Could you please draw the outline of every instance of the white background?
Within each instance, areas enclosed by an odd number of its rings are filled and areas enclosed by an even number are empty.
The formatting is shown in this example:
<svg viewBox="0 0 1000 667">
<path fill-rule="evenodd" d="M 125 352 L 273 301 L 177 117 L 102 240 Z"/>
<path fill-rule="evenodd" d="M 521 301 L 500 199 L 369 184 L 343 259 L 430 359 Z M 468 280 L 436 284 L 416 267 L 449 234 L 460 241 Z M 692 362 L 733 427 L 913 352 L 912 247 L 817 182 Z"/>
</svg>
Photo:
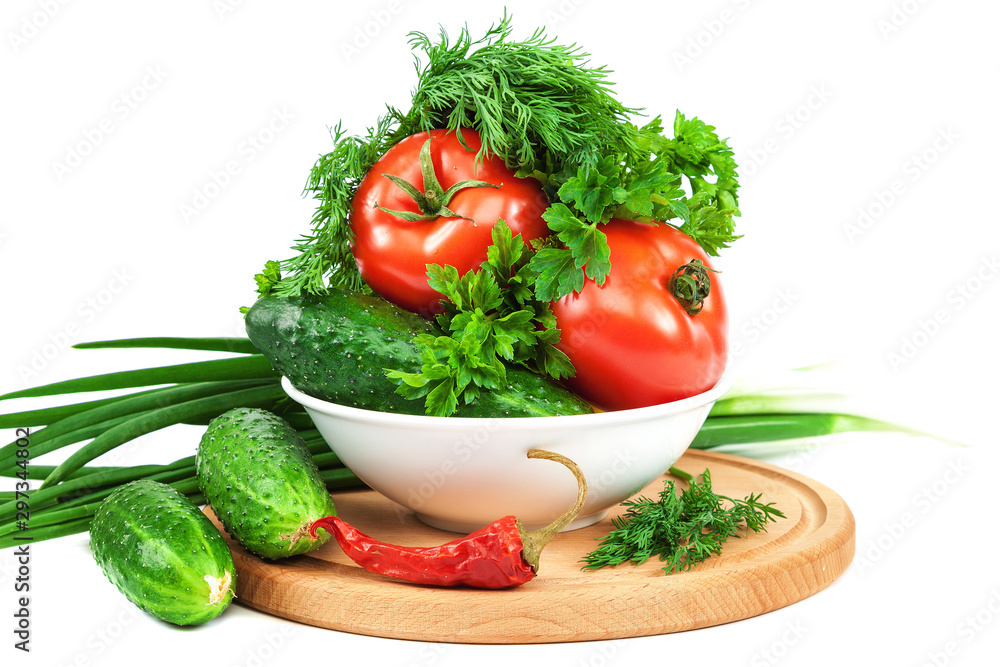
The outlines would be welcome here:
<svg viewBox="0 0 1000 667">
<path fill-rule="evenodd" d="M 719 260 L 731 312 L 734 365 L 741 373 L 766 373 L 837 359 L 865 409 L 974 447 L 960 450 L 928 438 L 893 436 L 837 437 L 817 452 L 774 459 L 824 482 L 845 496 L 858 518 L 858 561 L 833 587 L 788 609 L 720 628 L 618 643 L 488 648 L 378 640 L 296 626 L 234 605 L 220 620 L 183 632 L 134 614 L 92 564 L 84 536 L 33 547 L 33 665 L 127 664 L 145 652 L 238 665 L 376 658 L 381 665 L 492 664 L 530 658 L 588 665 L 694 659 L 710 664 L 834 664 L 865 652 L 893 664 L 980 664 L 999 648 L 1000 578 L 985 563 L 998 545 L 989 492 L 994 465 L 1000 234 L 995 209 L 999 52 L 994 34 L 1000 7 L 988 2 L 714 0 L 707 2 L 508 1 L 519 38 L 544 25 L 563 43 L 580 43 L 595 65 L 608 65 L 622 102 L 671 119 L 676 109 L 714 124 L 735 150 L 742 172 L 740 239 Z M 329 128 L 339 120 L 358 134 L 391 104 L 404 107 L 415 79 L 406 33 L 468 26 L 475 37 L 502 15 L 502 6 L 453 2 L 285 2 L 206 0 L 166 4 L 8 0 L 0 11 L 0 252 L 3 336 L 0 393 L 82 375 L 196 358 L 192 355 L 68 350 L 74 342 L 148 335 L 243 335 L 238 308 L 253 301 L 253 275 L 307 231 L 314 204 L 300 193 L 314 159 L 330 148 Z M 170 430 L 119 453 L 119 461 L 169 461 L 194 451 L 191 432 Z M 0 553 L 0 651 L 24 664 L 12 647 L 13 557 Z M 900 533 L 894 529 L 908 512 L 918 520 Z"/>
</svg>

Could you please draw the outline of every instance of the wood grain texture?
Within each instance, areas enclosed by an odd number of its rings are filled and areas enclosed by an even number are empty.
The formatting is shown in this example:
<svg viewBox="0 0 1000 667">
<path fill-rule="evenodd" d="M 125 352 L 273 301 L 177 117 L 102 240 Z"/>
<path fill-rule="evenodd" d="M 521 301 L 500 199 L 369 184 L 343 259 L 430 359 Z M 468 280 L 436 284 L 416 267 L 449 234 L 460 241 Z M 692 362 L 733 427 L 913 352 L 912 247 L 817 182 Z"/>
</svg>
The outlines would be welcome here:
<svg viewBox="0 0 1000 667">
<path fill-rule="evenodd" d="M 263 561 L 230 540 L 238 573 L 237 603 L 265 612 L 318 627 L 381 637 L 461 643 L 531 643 L 613 639 L 669 633 L 737 621 L 792 604 L 825 588 L 847 570 L 855 551 L 855 522 L 849 507 L 834 491 L 806 477 L 762 462 L 717 453 L 690 451 L 676 465 L 694 474 L 710 468 L 715 492 L 735 497 L 760 492 L 787 515 L 764 532 L 729 541 L 722 552 L 688 572 L 665 576 L 658 561 L 582 572 L 579 561 L 610 528 L 610 517 L 595 525 L 558 535 L 542 554 L 538 577 L 517 589 L 494 591 L 426 587 L 369 573 L 348 560 L 333 540 L 317 552 L 276 562 Z M 457 535 L 422 525 L 413 514 L 371 490 L 334 493 L 340 517 L 382 541 L 426 547 L 451 540 Z M 662 477 L 640 492 L 654 498 L 662 488 Z"/>
</svg>

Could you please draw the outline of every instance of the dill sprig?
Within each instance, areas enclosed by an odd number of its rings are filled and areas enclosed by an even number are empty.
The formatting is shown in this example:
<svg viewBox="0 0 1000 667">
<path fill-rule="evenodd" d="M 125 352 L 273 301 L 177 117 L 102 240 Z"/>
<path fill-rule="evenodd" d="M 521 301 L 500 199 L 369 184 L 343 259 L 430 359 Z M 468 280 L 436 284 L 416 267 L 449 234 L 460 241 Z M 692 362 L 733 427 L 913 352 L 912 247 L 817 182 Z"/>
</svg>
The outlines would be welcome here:
<svg viewBox="0 0 1000 667">
<path fill-rule="evenodd" d="M 322 294 L 330 287 L 357 290 L 366 289 L 351 252 L 349 221 L 351 205 L 356 189 L 373 164 L 393 145 L 416 130 L 411 120 L 390 106 L 387 111 L 363 137 L 348 135 L 340 123 L 332 129 L 333 150 L 319 157 L 310 172 L 303 194 L 311 194 L 317 202 L 310 233 L 304 235 L 291 247 L 297 254 L 276 264 L 280 273 L 269 275 L 267 270 L 256 276 L 259 294 L 264 296 L 272 292 L 279 296 L 296 296 L 303 293 Z"/>
<path fill-rule="evenodd" d="M 596 569 L 628 562 L 639 565 L 656 555 L 663 562 L 666 574 L 688 570 L 713 555 L 718 555 L 729 538 L 743 533 L 766 531 L 766 524 L 784 516 L 772 503 L 761 503 L 761 494 L 751 494 L 740 500 L 717 494 L 712 489 L 710 472 L 706 469 L 699 478 L 671 467 L 671 473 L 688 482 L 688 487 L 678 493 L 673 480 L 666 480 L 657 500 L 643 496 L 622 502 L 627 511 L 612 520 L 613 530 L 603 537 L 598 547 L 583 558 L 584 569 Z"/>
</svg>

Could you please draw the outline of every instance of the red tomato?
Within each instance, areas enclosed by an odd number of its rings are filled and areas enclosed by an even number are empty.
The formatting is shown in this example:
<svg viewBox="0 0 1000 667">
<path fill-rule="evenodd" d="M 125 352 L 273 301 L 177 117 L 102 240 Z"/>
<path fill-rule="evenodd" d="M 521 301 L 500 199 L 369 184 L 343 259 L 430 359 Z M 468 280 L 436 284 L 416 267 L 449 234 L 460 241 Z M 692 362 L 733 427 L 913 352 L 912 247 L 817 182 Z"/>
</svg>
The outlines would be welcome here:
<svg viewBox="0 0 1000 667">
<path fill-rule="evenodd" d="M 476 166 L 476 155 L 481 145 L 478 133 L 465 129 L 461 133 L 468 148 L 462 145 L 454 132 L 435 130 L 410 136 L 391 148 L 371 169 L 359 185 L 354 198 L 350 223 L 354 237 L 352 251 L 363 279 L 380 296 L 406 309 L 426 315 L 443 311 L 440 304 L 441 295 L 428 285 L 426 265 L 431 263 L 456 267 L 460 275 L 477 268 L 487 259 L 487 249 L 492 243 L 492 230 L 499 217 L 504 219 L 514 235 L 519 233 L 526 242 L 548 234 L 547 225 L 541 216 L 549 204 L 537 179 L 519 179 L 500 159 L 490 158 Z M 458 191 L 442 207 L 432 201 L 431 211 L 421 210 L 417 200 L 397 182 L 384 175 L 392 175 L 413 186 L 418 196 L 434 187 L 425 182 L 421 162 L 421 152 L 428 138 L 433 171 L 439 184 L 438 195 L 460 182 L 468 180 L 482 181 L 497 187 L 467 187 Z M 398 212 L 427 219 L 406 220 Z"/>
<path fill-rule="evenodd" d="M 588 279 L 583 289 L 556 302 L 552 308 L 563 337 L 558 347 L 566 353 L 576 368 L 576 376 L 565 383 L 582 397 L 603 410 L 619 410 L 659 404 L 698 394 L 712 388 L 721 377 L 727 358 L 728 314 L 717 274 L 710 272 L 710 288 L 699 312 L 691 315 L 671 292 L 672 277 L 679 268 L 697 258 L 710 269 L 708 258 L 696 241 L 674 227 L 613 219 L 603 226 L 610 247 L 611 271 L 602 287 Z"/>
</svg>

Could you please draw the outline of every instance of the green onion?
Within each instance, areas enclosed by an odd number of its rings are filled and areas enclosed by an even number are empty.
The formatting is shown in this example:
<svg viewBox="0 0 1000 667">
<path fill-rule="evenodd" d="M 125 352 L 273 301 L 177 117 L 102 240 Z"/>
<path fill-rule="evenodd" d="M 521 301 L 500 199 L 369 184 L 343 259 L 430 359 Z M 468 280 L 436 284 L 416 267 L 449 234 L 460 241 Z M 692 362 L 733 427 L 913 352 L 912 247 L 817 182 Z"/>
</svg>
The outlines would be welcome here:
<svg viewBox="0 0 1000 667">
<path fill-rule="evenodd" d="M 35 447 L 56 436 L 67 434 L 83 428 L 103 423 L 115 418 L 131 415 L 156 408 L 160 408 L 190 400 L 219 394 L 228 391 L 261 385 L 263 381 L 259 380 L 208 382 L 177 385 L 135 395 L 122 397 L 112 403 L 74 414 L 31 434 L 30 439 L 31 445 Z M 0 462 L 12 450 L 17 448 L 17 440 L 0 449 Z"/>
<path fill-rule="evenodd" d="M 691 444 L 693 449 L 717 449 L 725 445 L 766 442 L 816 437 L 854 431 L 869 431 L 900 430 L 899 427 L 877 420 L 854 415 L 819 413 L 791 413 L 787 414 L 745 414 L 734 416 L 709 417 Z"/>
<path fill-rule="evenodd" d="M 199 488 L 192 455 L 164 465 L 108 466 L 86 466 L 88 462 L 139 436 L 176 424 L 204 424 L 233 407 L 262 407 L 282 414 L 301 433 L 329 488 L 357 488 L 364 485 L 332 452 L 307 414 L 284 394 L 269 363 L 243 338 L 139 338 L 85 343 L 75 347 L 85 349 L 159 347 L 244 353 L 248 356 L 104 374 L 57 383 L 4 395 L 0 400 L 117 389 L 141 389 L 119 396 L 42 409 L 0 415 L 1 428 L 42 427 L 29 435 L 32 460 L 67 446 L 90 440 L 57 465 L 29 465 L 26 470 L 17 465 L 17 440 L 0 448 L 0 476 L 45 480 L 39 488 L 27 492 L 31 510 L 31 530 L 21 532 L 16 520 L 17 500 L 24 500 L 24 495 L 0 491 L 0 549 L 18 544 L 14 537 L 31 537 L 35 542 L 87 531 L 93 513 L 114 489 L 136 479 L 150 479 L 167 483 L 199 504 L 205 502 Z"/>
<path fill-rule="evenodd" d="M 328 489 L 352 488 L 356 488 L 360 486 L 365 486 L 361 481 L 350 469 L 343 467 L 320 470 L 320 476 L 326 484 Z"/>
<path fill-rule="evenodd" d="M 56 469 L 56 465 L 45 465 L 31 464 L 26 471 L 16 466 L 10 470 L 0 471 L 0 477 L 19 478 L 26 478 L 32 480 L 44 480 L 46 476 Z M 72 474 L 66 479 L 74 479 L 81 476 L 114 470 L 116 466 L 84 466 Z M 3 492 L 0 492 L 0 498 L 3 498 Z"/>
<path fill-rule="evenodd" d="M 129 398 L 141 396 L 163 390 L 159 388 L 134 393 L 124 396 L 117 396 L 96 400 L 55 407 L 18 412 L 0 415 L 0 428 L 22 428 L 44 426 L 81 412 L 105 406 Z"/>
<path fill-rule="evenodd" d="M 87 531 L 89 529 L 92 516 L 38 528 L 33 528 L 27 531 L 18 531 L 0 536 L 0 550 L 7 548 L 26 544 L 25 539 L 30 538 L 33 543 L 67 536 Z"/>
<path fill-rule="evenodd" d="M 710 416 L 714 417 L 740 415 L 806 413 L 825 413 L 838 412 L 849 407 L 849 403 L 845 395 L 837 393 L 787 390 L 780 392 L 775 391 L 755 394 L 727 394 L 718 400 L 710 412 Z"/>
<path fill-rule="evenodd" d="M 15 520 L 17 501 L 24 496 L 0 490 L 0 549 L 20 543 L 13 538 L 29 536 L 36 542 L 86 531 L 99 504 L 118 486 L 138 478 L 166 482 L 199 504 L 205 502 L 198 487 L 193 454 L 165 465 L 87 466 L 90 461 L 141 436 L 175 424 L 204 424 L 233 407 L 259 407 L 280 413 L 303 437 L 329 490 L 365 486 L 328 446 L 305 411 L 286 397 L 269 362 L 245 338 L 137 338 L 79 344 L 77 349 L 169 348 L 241 353 L 245 356 L 110 373 L 64 381 L 2 395 L 0 400 L 119 389 L 138 389 L 120 396 L 0 415 L 0 428 L 42 427 L 29 435 L 32 459 L 84 441 L 58 465 L 29 465 L 27 470 L 17 465 L 17 441 L 0 448 L 0 476 L 45 480 L 39 488 L 27 492 L 31 510 L 31 530 L 20 531 Z M 717 401 L 691 447 L 759 456 L 788 451 L 813 438 L 854 431 L 914 431 L 852 411 L 847 392 L 837 392 L 816 372 L 795 371 L 758 381 L 742 381 Z"/>
<path fill-rule="evenodd" d="M 143 412 L 132 415 L 125 415 L 103 422 L 75 430 L 58 437 L 53 438 L 31 447 L 31 454 L 33 459 L 73 444 L 97 437 L 117 426 L 147 413 Z M 16 447 L 12 447 L 16 441 L 0 449 L 0 470 L 4 471 L 4 476 L 13 476 L 17 471 Z"/>
<path fill-rule="evenodd" d="M 74 349 L 91 349 L 158 348 L 228 352 L 244 354 L 260 354 L 259 350 L 246 338 L 221 338 L 148 337 L 102 341 L 87 342 L 74 345 Z"/>
<path fill-rule="evenodd" d="M 185 494 L 199 492 L 195 475 L 195 469 L 193 465 L 189 467 L 163 471 L 135 478 L 161 482 L 172 485 L 185 485 Z M 97 488 L 81 488 L 77 494 L 69 495 L 65 500 L 60 496 L 59 508 L 74 507 L 100 501 L 122 484 L 136 480 L 130 479 L 120 483 Z"/>
<path fill-rule="evenodd" d="M 30 524 L 31 530 L 56 525 L 69 521 L 92 517 L 100 505 L 100 501 L 86 505 L 81 505 L 64 509 L 60 509 L 45 513 L 38 513 L 32 517 Z M 15 532 L 20 532 L 17 520 L 0 525 L 0 538 Z"/>
<path fill-rule="evenodd" d="M 119 424 L 99 435 L 92 441 L 72 454 L 50 474 L 42 484 L 42 489 L 51 486 L 63 480 L 71 473 L 95 458 L 126 442 L 148 433 L 179 423 L 188 418 L 215 416 L 237 407 L 268 407 L 285 394 L 279 386 L 266 385 L 188 401 L 143 413 L 134 418 Z"/>
<path fill-rule="evenodd" d="M 0 549 L 17 544 L 13 539 L 13 535 L 30 536 L 35 542 L 84 532 L 89 529 L 89 522 L 101 503 L 118 485 L 110 485 L 83 496 L 54 504 L 46 502 L 40 512 L 36 510 L 37 496 L 31 496 L 32 510 L 31 530 L 26 532 L 19 530 L 16 520 L 0 525 Z M 118 469 L 116 474 L 107 474 L 100 481 L 96 477 L 89 482 L 119 480 L 121 484 L 132 480 L 127 478 L 158 480 L 169 484 L 198 504 L 203 504 L 205 500 L 199 488 L 193 465 L 183 466 L 182 463 L 193 463 L 193 457 L 187 457 L 166 466 L 145 466 L 149 468 L 174 468 L 142 477 L 134 477 L 142 466 Z M 320 468 L 320 475 L 330 490 L 364 487 L 364 485 L 354 473 L 342 466 L 323 441 L 309 448 L 316 451 L 317 464 Z M 76 484 L 80 488 L 84 488 L 85 484 Z M 60 487 L 66 486 L 70 482 L 64 482 Z M 61 489 L 68 492 L 74 489 Z M 40 498 L 46 501 L 51 498 Z"/>
<path fill-rule="evenodd" d="M 97 391 L 176 383 L 256 379 L 277 377 L 269 362 L 263 355 L 256 354 L 237 358 L 204 361 L 104 374 L 59 382 L 0 395 L 0 400 L 19 398 L 48 396 L 71 393 Z"/>
<path fill-rule="evenodd" d="M 57 503 L 59 499 L 72 492 L 84 491 L 88 493 L 101 489 L 115 486 L 138 479 L 151 477 L 164 472 L 164 466 L 158 465 L 143 465 L 117 468 L 109 471 L 87 475 L 69 480 L 55 486 L 43 487 L 28 492 L 28 500 L 33 513 Z M 14 516 L 17 511 L 16 500 L 0 505 L 0 521 Z"/>
</svg>

